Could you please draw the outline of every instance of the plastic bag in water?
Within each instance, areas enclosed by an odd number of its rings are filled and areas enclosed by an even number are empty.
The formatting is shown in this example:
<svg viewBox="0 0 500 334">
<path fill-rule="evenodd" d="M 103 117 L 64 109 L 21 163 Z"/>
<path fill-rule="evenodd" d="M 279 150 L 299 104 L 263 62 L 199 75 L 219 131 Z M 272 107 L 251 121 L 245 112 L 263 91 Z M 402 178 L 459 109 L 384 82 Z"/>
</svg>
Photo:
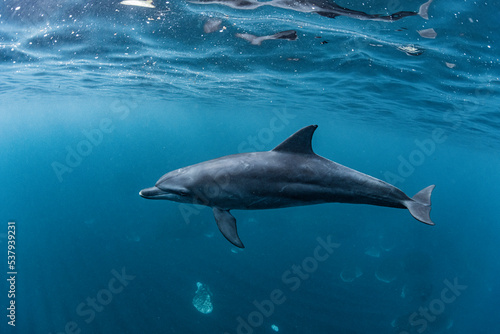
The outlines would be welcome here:
<svg viewBox="0 0 500 334">
<path fill-rule="evenodd" d="M 193 304 L 196 309 L 200 312 L 206 314 L 211 313 L 213 310 L 213 306 L 211 300 L 212 293 L 211 292 L 207 285 L 203 284 L 204 283 L 197 282 L 197 290 L 193 299 Z"/>
</svg>

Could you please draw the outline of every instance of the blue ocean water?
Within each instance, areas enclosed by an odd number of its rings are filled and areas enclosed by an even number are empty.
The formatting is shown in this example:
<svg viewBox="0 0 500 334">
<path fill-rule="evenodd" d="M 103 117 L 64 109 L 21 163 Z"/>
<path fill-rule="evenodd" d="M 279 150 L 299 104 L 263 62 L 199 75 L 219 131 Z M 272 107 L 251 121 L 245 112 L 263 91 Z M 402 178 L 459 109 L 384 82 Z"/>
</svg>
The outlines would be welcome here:
<svg viewBox="0 0 500 334">
<path fill-rule="evenodd" d="M 0 148 L 0 199 L 2 271 L 0 333 L 496 333 L 499 327 L 500 271 L 498 193 L 500 189 L 499 30 L 497 2 L 475 1 L 430 1 L 427 19 L 417 14 L 390 23 L 343 16 L 332 18 L 282 7 L 265 6 L 246 10 L 222 4 L 195 4 L 184 1 L 91 1 L 5 0 L 0 5 Z M 432 183 L 437 185 L 432 198 L 434 227 L 414 220 L 408 211 L 366 205 L 330 204 L 261 211 L 233 211 L 245 249 L 237 249 L 219 233 L 210 208 L 142 199 L 137 192 L 152 185 L 167 171 L 229 154 L 272 149 L 295 131 L 310 124 L 318 124 L 312 147 L 317 154 L 396 185 L 410 196 Z M 424 1 L 346 0 L 337 5 L 353 10 L 386 15 L 400 11 L 417 11 Z M 235 34 L 266 36 L 295 29 L 297 40 L 269 39 L 256 46 Z M 8 267 L 9 221 L 15 223 L 15 282 Z M 194 305 L 202 299 L 212 312 L 202 313 Z M 203 31 L 208 21 L 217 27 L 213 32 Z M 321 7 L 330 2 L 316 1 L 309 6 Z M 8 309 L 15 300 L 15 313 Z"/>
</svg>

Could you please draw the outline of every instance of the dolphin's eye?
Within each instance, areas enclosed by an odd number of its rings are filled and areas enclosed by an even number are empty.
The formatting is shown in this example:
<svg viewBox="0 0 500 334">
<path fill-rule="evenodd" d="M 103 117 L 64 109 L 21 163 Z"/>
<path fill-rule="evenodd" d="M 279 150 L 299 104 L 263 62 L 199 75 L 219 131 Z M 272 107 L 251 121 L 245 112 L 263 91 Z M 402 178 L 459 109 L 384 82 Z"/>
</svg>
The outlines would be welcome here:
<svg viewBox="0 0 500 334">
<path fill-rule="evenodd" d="M 179 195 L 184 197 L 189 195 L 186 193 L 188 192 L 181 191 L 180 190 Z"/>
</svg>

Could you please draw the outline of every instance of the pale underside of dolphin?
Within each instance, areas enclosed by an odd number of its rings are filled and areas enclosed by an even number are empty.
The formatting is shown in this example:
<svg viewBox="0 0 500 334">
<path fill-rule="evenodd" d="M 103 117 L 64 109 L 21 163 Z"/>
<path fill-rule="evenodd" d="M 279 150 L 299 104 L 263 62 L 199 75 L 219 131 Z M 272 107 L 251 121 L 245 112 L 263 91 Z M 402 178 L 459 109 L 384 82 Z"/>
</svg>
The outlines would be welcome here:
<svg viewBox="0 0 500 334">
<path fill-rule="evenodd" d="M 400 11 L 390 15 L 372 14 L 368 14 L 364 12 L 350 9 L 339 6 L 335 2 L 327 0 L 273 0 L 269 1 L 247 0 L 188 0 L 188 2 L 195 4 L 217 4 L 226 6 L 237 9 L 252 10 L 264 6 L 269 6 L 301 12 L 308 13 L 316 13 L 322 16 L 333 18 L 340 16 L 345 16 L 361 20 L 386 21 L 396 21 L 405 17 L 418 15 L 426 19 L 428 18 L 428 7 L 433 0 L 429 0 L 420 7 L 418 12 L 410 11 Z"/>
<path fill-rule="evenodd" d="M 250 34 L 243 34 L 239 33 L 235 36 L 246 40 L 250 42 L 251 44 L 256 45 L 261 45 L 262 42 L 266 40 L 274 40 L 281 39 L 293 41 L 297 39 L 297 35 L 296 31 L 292 30 L 288 30 L 286 31 L 278 32 L 278 33 L 271 35 L 261 36 L 257 36 Z"/>
<path fill-rule="evenodd" d="M 256 209 L 269 209 L 337 202 L 372 205 L 408 209 L 414 218 L 429 225 L 435 225 L 430 218 L 431 202 L 431 194 L 435 186 L 428 186 L 411 198 L 397 188 L 383 181 L 344 166 L 315 154 L 312 149 L 311 140 L 317 125 L 310 125 L 298 131 L 276 147 L 272 151 L 246 153 L 231 155 L 189 166 L 167 173 L 159 179 L 155 186 L 140 191 L 140 196 L 149 199 L 164 199 L 179 202 L 205 205 L 212 208 L 219 229 L 226 238 L 237 247 L 244 247 L 237 233 L 236 220 L 230 213 L 231 209 L 251 210 Z"/>
</svg>

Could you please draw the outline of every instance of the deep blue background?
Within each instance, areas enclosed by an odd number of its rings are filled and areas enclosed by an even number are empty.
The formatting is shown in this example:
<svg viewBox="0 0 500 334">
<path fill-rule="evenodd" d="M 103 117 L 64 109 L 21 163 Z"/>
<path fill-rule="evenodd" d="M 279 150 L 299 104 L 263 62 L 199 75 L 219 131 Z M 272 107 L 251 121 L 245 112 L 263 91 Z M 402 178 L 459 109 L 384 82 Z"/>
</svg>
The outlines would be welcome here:
<svg viewBox="0 0 500 334">
<path fill-rule="evenodd" d="M 340 17 L 333 20 L 314 15 L 267 8 L 245 13 L 223 7 L 198 7 L 176 2 L 167 13 L 124 7 L 115 2 L 87 5 L 81 3 L 54 8 L 40 0 L 36 4 L 21 1 L 1 7 L 0 46 L 2 82 L 0 86 L 0 187 L 0 247 L 6 249 L 7 220 L 17 222 L 17 327 L 7 326 L 5 314 L 7 284 L 2 282 L 2 333 L 60 333 L 73 321 L 83 333 L 237 333 L 238 320 L 257 310 L 253 302 L 269 299 L 272 291 L 279 288 L 287 299 L 253 332 L 270 334 L 275 323 L 281 333 L 426 333 L 493 333 L 499 326 L 499 235 L 497 202 L 500 182 L 497 24 L 492 5 L 437 1 L 431 5 L 431 19 L 408 18 L 392 24 L 361 21 Z M 250 135 L 259 138 L 263 150 L 271 149 L 295 131 L 308 124 L 319 124 L 312 143 L 315 153 L 381 179 L 396 175 L 395 184 L 410 196 L 432 183 L 437 185 L 433 194 L 432 227 L 417 222 L 407 211 L 360 205 L 334 204 L 266 211 L 233 211 L 246 250 L 238 252 L 219 234 L 210 208 L 199 208 L 186 222 L 177 203 L 141 199 L 137 191 L 153 185 L 162 174 L 180 167 L 237 152 Z M 313 254 L 319 238 L 330 238 L 340 245 L 294 292 L 281 276 Z M 121 270 L 134 277 L 88 324 L 76 311 L 79 304 L 97 296 Z M 98 129 L 104 119 L 112 126 L 86 156 L 59 180 L 53 163 L 65 164 L 67 153 L 86 140 L 84 132 Z M 447 280 L 468 287 L 424 328 L 407 319 L 420 309 L 438 305 Z M 299 41 L 265 41 L 259 48 L 233 36 L 237 32 L 268 34 L 287 29 L 297 29 Z M 408 176 L 397 172 L 402 160 L 420 155 L 416 141 L 428 143 L 434 131 L 443 131 L 441 139 Z M 191 305 L 199 281 L 210 287 L 214 311 L 204 316 Z M 208 16 L 222 17 L 227 30 L 203 36 L 202 25 Z M 373 0 L 368 7 L 353 2 L 340 5 L 373 13 L 382 11 L 389 5 Z M 287 122 L 269 138 L 264 135 L 277 115 L 288 115 Z M 364 273 L 352 282 L 341 281 L 340 272 L 357 267 Z M 426 51 L 414 58 L 396 48 L 412 43 Z M 434 27 L 439 35 L 433 40 L 420 38 L 416 30 Z M 397 278 L 388 284 L 375 278 L 376 271 L 390 273 Z M 416 10 L 421 2 L 411 0 L 400 5 L 407 10 Z M 378 258 L 364 254 L 369 248 L 381 252 Z M 45 6 L 48 16 L 35 16 L 40 6 Z"/>
</svg>

